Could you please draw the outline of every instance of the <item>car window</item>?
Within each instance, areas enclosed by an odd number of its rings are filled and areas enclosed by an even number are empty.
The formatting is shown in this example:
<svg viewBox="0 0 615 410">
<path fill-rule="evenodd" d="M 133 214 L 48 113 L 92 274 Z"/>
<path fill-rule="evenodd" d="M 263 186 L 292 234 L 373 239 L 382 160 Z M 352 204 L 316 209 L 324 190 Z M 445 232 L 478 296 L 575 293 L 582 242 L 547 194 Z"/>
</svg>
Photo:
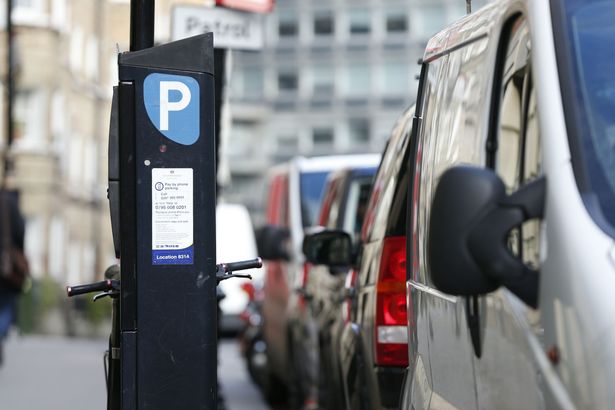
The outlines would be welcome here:
<svg viewBox="0 0 615 410">
<path fill-rule="evenodd" d="M 353 179 L 350 183 L 347 196 L 343 221 L 342 229 L 352 234 L 354 243 L 358 242 L 358 238 L 365 215 L 372 183 L 372 176 L 367 176 L 361 178 Z"/>
<path fill-rule="evenodd" d="M 399 181 L 400 171 L 405 161 L 411 125 L 411 116 L 403 117 L 404 121 L 397 124 L 384 153 L 382 162 L 379 169 L 374 182 L 373 190 L 367 210 L 362 235 L 364 241 L 371 242 L 378 240 L 383 239 L 387 233 L 387 229 L 390 211 L 394 200 Z"/>
</svg>

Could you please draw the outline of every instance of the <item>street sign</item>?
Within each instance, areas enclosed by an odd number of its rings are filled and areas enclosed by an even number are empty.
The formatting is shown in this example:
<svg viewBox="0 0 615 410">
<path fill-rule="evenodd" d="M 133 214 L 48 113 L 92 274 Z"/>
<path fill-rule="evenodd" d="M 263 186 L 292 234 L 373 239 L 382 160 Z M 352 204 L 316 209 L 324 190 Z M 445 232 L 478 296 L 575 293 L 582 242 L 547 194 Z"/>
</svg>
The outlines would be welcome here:
<svg viewBox="0 0 615 410">
<path fill-rule="evenodd" d="M 247 11 L 260 13 L 264 13 L 271 12 L 274 6 L 274 0 L 216 0 L 216 4 L 222 6 L 235 9 Z"/>
<path fill-rule="evenodd" d="M 181 5 L 175 5 L 172 11 L 172 22 L 171 35 L 173 41 L 209 32 L 214 32 L 214 47 L 219 48 L 251 50 L 261 49 L 263 45 L 263 16 L 255 13 L 249 13 L 223 8 L 211 8 L 199 6 Z"/>
</svg>

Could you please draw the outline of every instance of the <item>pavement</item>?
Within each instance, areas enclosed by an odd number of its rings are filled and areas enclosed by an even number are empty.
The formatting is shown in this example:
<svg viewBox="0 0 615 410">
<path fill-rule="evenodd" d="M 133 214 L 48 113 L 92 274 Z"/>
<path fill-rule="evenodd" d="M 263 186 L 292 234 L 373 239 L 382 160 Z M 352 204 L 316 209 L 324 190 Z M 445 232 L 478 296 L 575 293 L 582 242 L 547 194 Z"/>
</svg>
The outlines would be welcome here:
<svg viewBox="0 0 615 410">
<path fill-rule="evenodd" d="M 107 342 L 103 340 L 70 339 L 59 337 L 28 336 L 23 338 L 14 333 L 6 342 L 4 367 L 0 367 L 0 410 L 106 410 L 106 392 L 103 365 L 103 355 Z M 228 410 L 268 410 L 259 391 L 251 382 L 236 342 L 225 338 L 220 345 L 220 356 L 219 377 Z"/>
<path fill-rule="evenodd" d="M 0 410 L 36 410 L 41 409 L 60 410 L 106 410 L 106 393 L 103 364 L 103 355 L 107 343 L 103 340 L 77 340 L 54 337 L 19 337 L 13 334 L 6 343 L 4 353 L 4 365 L 0 370 Z"/>
</svg>

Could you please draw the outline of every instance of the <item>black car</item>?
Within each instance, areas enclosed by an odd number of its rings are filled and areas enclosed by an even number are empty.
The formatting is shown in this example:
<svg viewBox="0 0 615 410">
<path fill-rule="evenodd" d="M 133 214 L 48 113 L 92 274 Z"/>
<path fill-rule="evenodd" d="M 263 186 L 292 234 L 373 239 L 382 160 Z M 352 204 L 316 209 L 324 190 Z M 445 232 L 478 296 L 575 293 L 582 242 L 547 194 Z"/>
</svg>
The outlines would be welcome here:
<svg viewBox="0 0 615 410">
<path fill-rule="evenodd" d="M 350 268 L 350 264 L 335 266 L 320 265 L 316 264 L 307 266 L 298 291 L 303 301 L 299 306 L 301 326 L 304 335 L 295 346 L 297 368 L 302 374 L 301 391 L 305 405 L 318 404 L 319 409 L 343 409 L 343 390 L 340 375 L 340 363 L 336 354 L 343 325 L 344 284 Z M 304 243 L 309 243 L 311 236 L 316 233 L 336 232 L 341 231 L 350 234 L 353 239 L 353 246 L 357 246 L 373 180 L 381 156 L 373 154 L 364 164 L 332 173 L 327 182 L 316 227 L 312 228 L 306 236 Z"/>
<path fill-rule="evenodd" d="M 348 259 L 356 268 L 356 277 L 348 280 L 355 283 L 348 295 L 352 297 L 349 318 L 344 325 L 336 353 L 340 368 L 346 408 L 355 409 L 395 409 L 399 407 L 404 372 L 409 363 L 408 352 L 408 338 L 412 332 L 408 330 L 405 291 L 406 269 L 406 211 L 410 170 L 407 155 L 414 109 L 410 108 L 402 116 L 394 128 L 382 158 L 373 186 L 361 234 L 361 244 L 357 255 L 353 255 L 350 235 L 338 231 L 314 236 L 306 253 L 308 260 L 323 262 L 333 266 Z"/>
</svg>

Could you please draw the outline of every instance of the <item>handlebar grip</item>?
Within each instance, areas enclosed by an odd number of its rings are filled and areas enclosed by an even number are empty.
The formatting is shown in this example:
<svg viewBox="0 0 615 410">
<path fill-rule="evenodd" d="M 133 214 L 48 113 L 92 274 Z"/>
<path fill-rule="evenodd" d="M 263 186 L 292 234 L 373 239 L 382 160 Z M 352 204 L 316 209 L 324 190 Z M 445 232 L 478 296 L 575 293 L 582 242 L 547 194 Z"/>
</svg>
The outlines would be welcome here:
<svg viewBox="0 0 615 410">
<path fill-rule="evenodd" d="M 228 263 L 224 263 L 224 272 L 232 272 L 249 269 L 258 268 L 262 268 L 262 260 L 260 257 L 255 259 L 235 262 Z"/>
<path fill-rule="evenodd" d="M 66 287 L 68 297 L 94 292 L 108 291 L 113 289 L 113 285 L 112 280 L 106 280 L 89 284 L 73 286 L 68 286 Z"/>
</svg>

